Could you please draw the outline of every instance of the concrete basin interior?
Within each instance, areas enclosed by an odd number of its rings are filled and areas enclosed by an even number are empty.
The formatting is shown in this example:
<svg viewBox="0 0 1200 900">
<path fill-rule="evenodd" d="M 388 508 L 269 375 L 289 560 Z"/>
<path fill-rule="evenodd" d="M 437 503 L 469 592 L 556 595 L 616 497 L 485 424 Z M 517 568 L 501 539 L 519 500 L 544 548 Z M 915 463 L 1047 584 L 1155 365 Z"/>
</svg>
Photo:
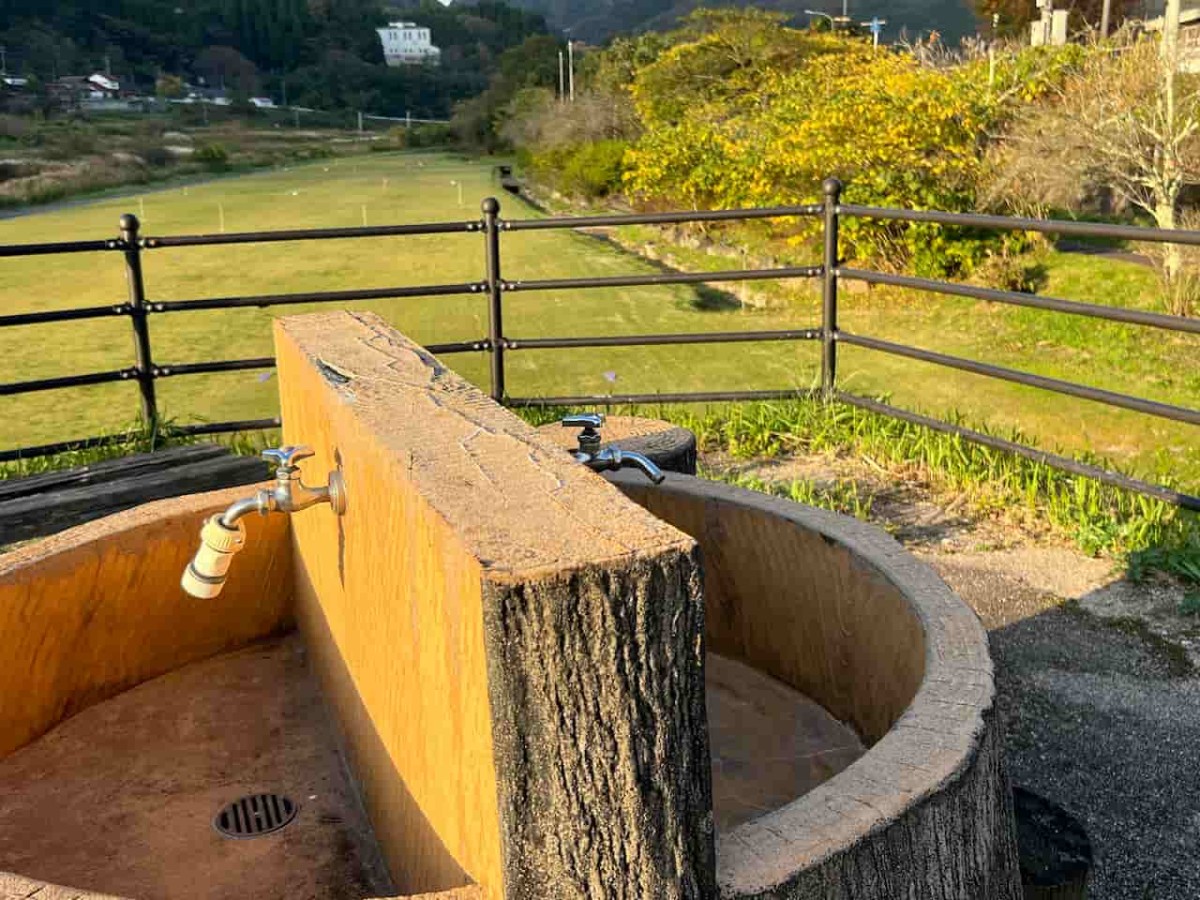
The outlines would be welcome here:
<svg viewBox="0 0 1200 900">
<path fill-rule="evenodd" d="M 721 817 L 720 729 L 709 706 L 713 743 L 718 881 L 721 897 L 849 898 L 853 897 L 1016 898 L 1020 892 L 1010 793 L 995 716 L 993 671 L 985 633 L 976 616 L 942 581 L 883 532 L 849 518 L 729 486 L 674 474 L 658 488 L 623 473 L 607 476 L 634 502 L 698 540 L 704 565 L 707 645 L 710 663 L 741 667 L 764 685 L 823 711 L 831 765 L 789 798 L 785 789 L 762 796 L 766 811 L 744 818 L 734 802 Z M 865 747 L 834 753 L 840 727 L 860 737 Z M 765 754 L 757 758 L 759 776 L 769 786 Z"/>
</svg>

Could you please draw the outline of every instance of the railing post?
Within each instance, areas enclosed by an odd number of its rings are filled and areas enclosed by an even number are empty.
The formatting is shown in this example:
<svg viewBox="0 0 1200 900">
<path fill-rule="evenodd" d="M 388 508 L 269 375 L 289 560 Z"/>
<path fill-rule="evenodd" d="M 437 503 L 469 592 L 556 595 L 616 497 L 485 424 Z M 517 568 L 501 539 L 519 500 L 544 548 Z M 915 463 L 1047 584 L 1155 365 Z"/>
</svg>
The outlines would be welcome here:
<svg viewBox="0 0 1200 900">
<path fill-rule="evenodd" d="M 119 219 L 126 263 L 131 316 L 134 335 L 135 369 L 141 396 L 141 410 L 143 420 L 152 440 L 157 431 L 158 419 L 154 380 L 154 371 L 148 327 L 146 301 L 139 240 L 140 223 L 136 215 L 126 214 Z"/>
<path fill-rule="evenodd" d="M 823 184 L 824 198 L 824 249 L 822 351 L 822 393 L 827 400 L 832 398 L 836 390 L 837 370 L 838 294 L 839 238 L 839 215 L 838 208 L 843 186 L 840 180 L 830 177 Z"/>
<path fill-rule="evenodd" d="M 489 337 L 491 349 L 491 396 L 497 403 L 502 403 L 505 395 L 504 346 L 502 308 L 502 282 L 501 277 L 499 201 L 492 196 L 482 202 L 481 207 L 484 217 L 484 224 L 486 248 L 486 285 L 489 302 Z"/>
</svg>

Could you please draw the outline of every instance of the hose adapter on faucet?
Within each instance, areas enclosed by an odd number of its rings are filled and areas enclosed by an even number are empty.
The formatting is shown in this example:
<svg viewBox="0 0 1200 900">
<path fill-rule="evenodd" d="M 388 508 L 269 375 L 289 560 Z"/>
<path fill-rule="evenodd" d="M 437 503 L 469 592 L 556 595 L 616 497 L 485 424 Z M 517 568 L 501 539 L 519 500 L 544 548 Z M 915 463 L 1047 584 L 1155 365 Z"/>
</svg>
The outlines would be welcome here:
<svg viewBox="0 0 1200 900">
<path fill-rule="evenodd" d="M 254 496 L 236 501 L 224 512 L 207 519 L 201 531 L 201 546 L 183 574 L 181 585 L 185 593 L 201 599 L 212 599 L 221 593 L 234 555 L 245 547 L 246 531 L 242 518 L 255 512 L 265 516 L 273 512 L 294 513 L 322 503 L 329 503 L 336 515 L 344 515 L 346 508 L 346 495 L 343 477 L 339 471 L 330 472 L 327 486 L 311 488 L 303 484 L 299 472 L 299 461 L 314 456 L 313 450 L 306 446 L 289 446 L 264 450 L 261 455 L 276 463 L 276 481 L 272 488 L 258 490 Z"/>
</svg>

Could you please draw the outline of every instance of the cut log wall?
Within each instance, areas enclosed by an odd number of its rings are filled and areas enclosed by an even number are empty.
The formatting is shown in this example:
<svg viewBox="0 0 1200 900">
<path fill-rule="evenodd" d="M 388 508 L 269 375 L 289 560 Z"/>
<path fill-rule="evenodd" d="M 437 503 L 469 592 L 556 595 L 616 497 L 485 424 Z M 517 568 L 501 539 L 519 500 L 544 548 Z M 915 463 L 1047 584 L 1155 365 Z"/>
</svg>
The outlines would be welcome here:
<svg viewBox="0 0 1200 900">
<path fill-rule="evenodd" d="M 488 898 L 711 898 L 715 891 L 710 779 L 703 688 L 703 605 L 696 545 L 691 539 L 655 519 L 373 315 L 337 313 L 278 320 L 276 334 L 285 440 L 318 449 L 310 471 L 343 470 L 349 510 L 340 520 L 324 508 L 295 517 L 298 617 L 343 733 L 373 824 L 398 886 L 407 894 L 477 883 Z"/>
</svg>

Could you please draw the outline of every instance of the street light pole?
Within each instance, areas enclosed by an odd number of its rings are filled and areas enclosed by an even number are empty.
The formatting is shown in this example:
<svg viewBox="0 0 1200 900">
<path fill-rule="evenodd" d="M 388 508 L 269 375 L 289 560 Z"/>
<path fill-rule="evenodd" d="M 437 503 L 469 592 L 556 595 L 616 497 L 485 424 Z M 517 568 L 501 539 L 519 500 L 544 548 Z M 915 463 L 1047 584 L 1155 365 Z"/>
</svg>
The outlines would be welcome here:
<svg viewBox="0 0 1200 900">
<path fill-rule="evenodd" d="M 830 14 L 820 11 L 805 9 L 804 11 L 805 15 L 822 17 L 828 19 L 830 23 L 831 30 L 836 30 L 836 24 L 837 20 Z"/>
<path fill-rule="evenodd" d="M 1102 15 L 1100 29 L 1100 35 L 1101 39 L 1106 39 L 1109 33 L 1111 9 L 1111 0 L 1104 0 L 1102 11 Z"/>
</svg>

